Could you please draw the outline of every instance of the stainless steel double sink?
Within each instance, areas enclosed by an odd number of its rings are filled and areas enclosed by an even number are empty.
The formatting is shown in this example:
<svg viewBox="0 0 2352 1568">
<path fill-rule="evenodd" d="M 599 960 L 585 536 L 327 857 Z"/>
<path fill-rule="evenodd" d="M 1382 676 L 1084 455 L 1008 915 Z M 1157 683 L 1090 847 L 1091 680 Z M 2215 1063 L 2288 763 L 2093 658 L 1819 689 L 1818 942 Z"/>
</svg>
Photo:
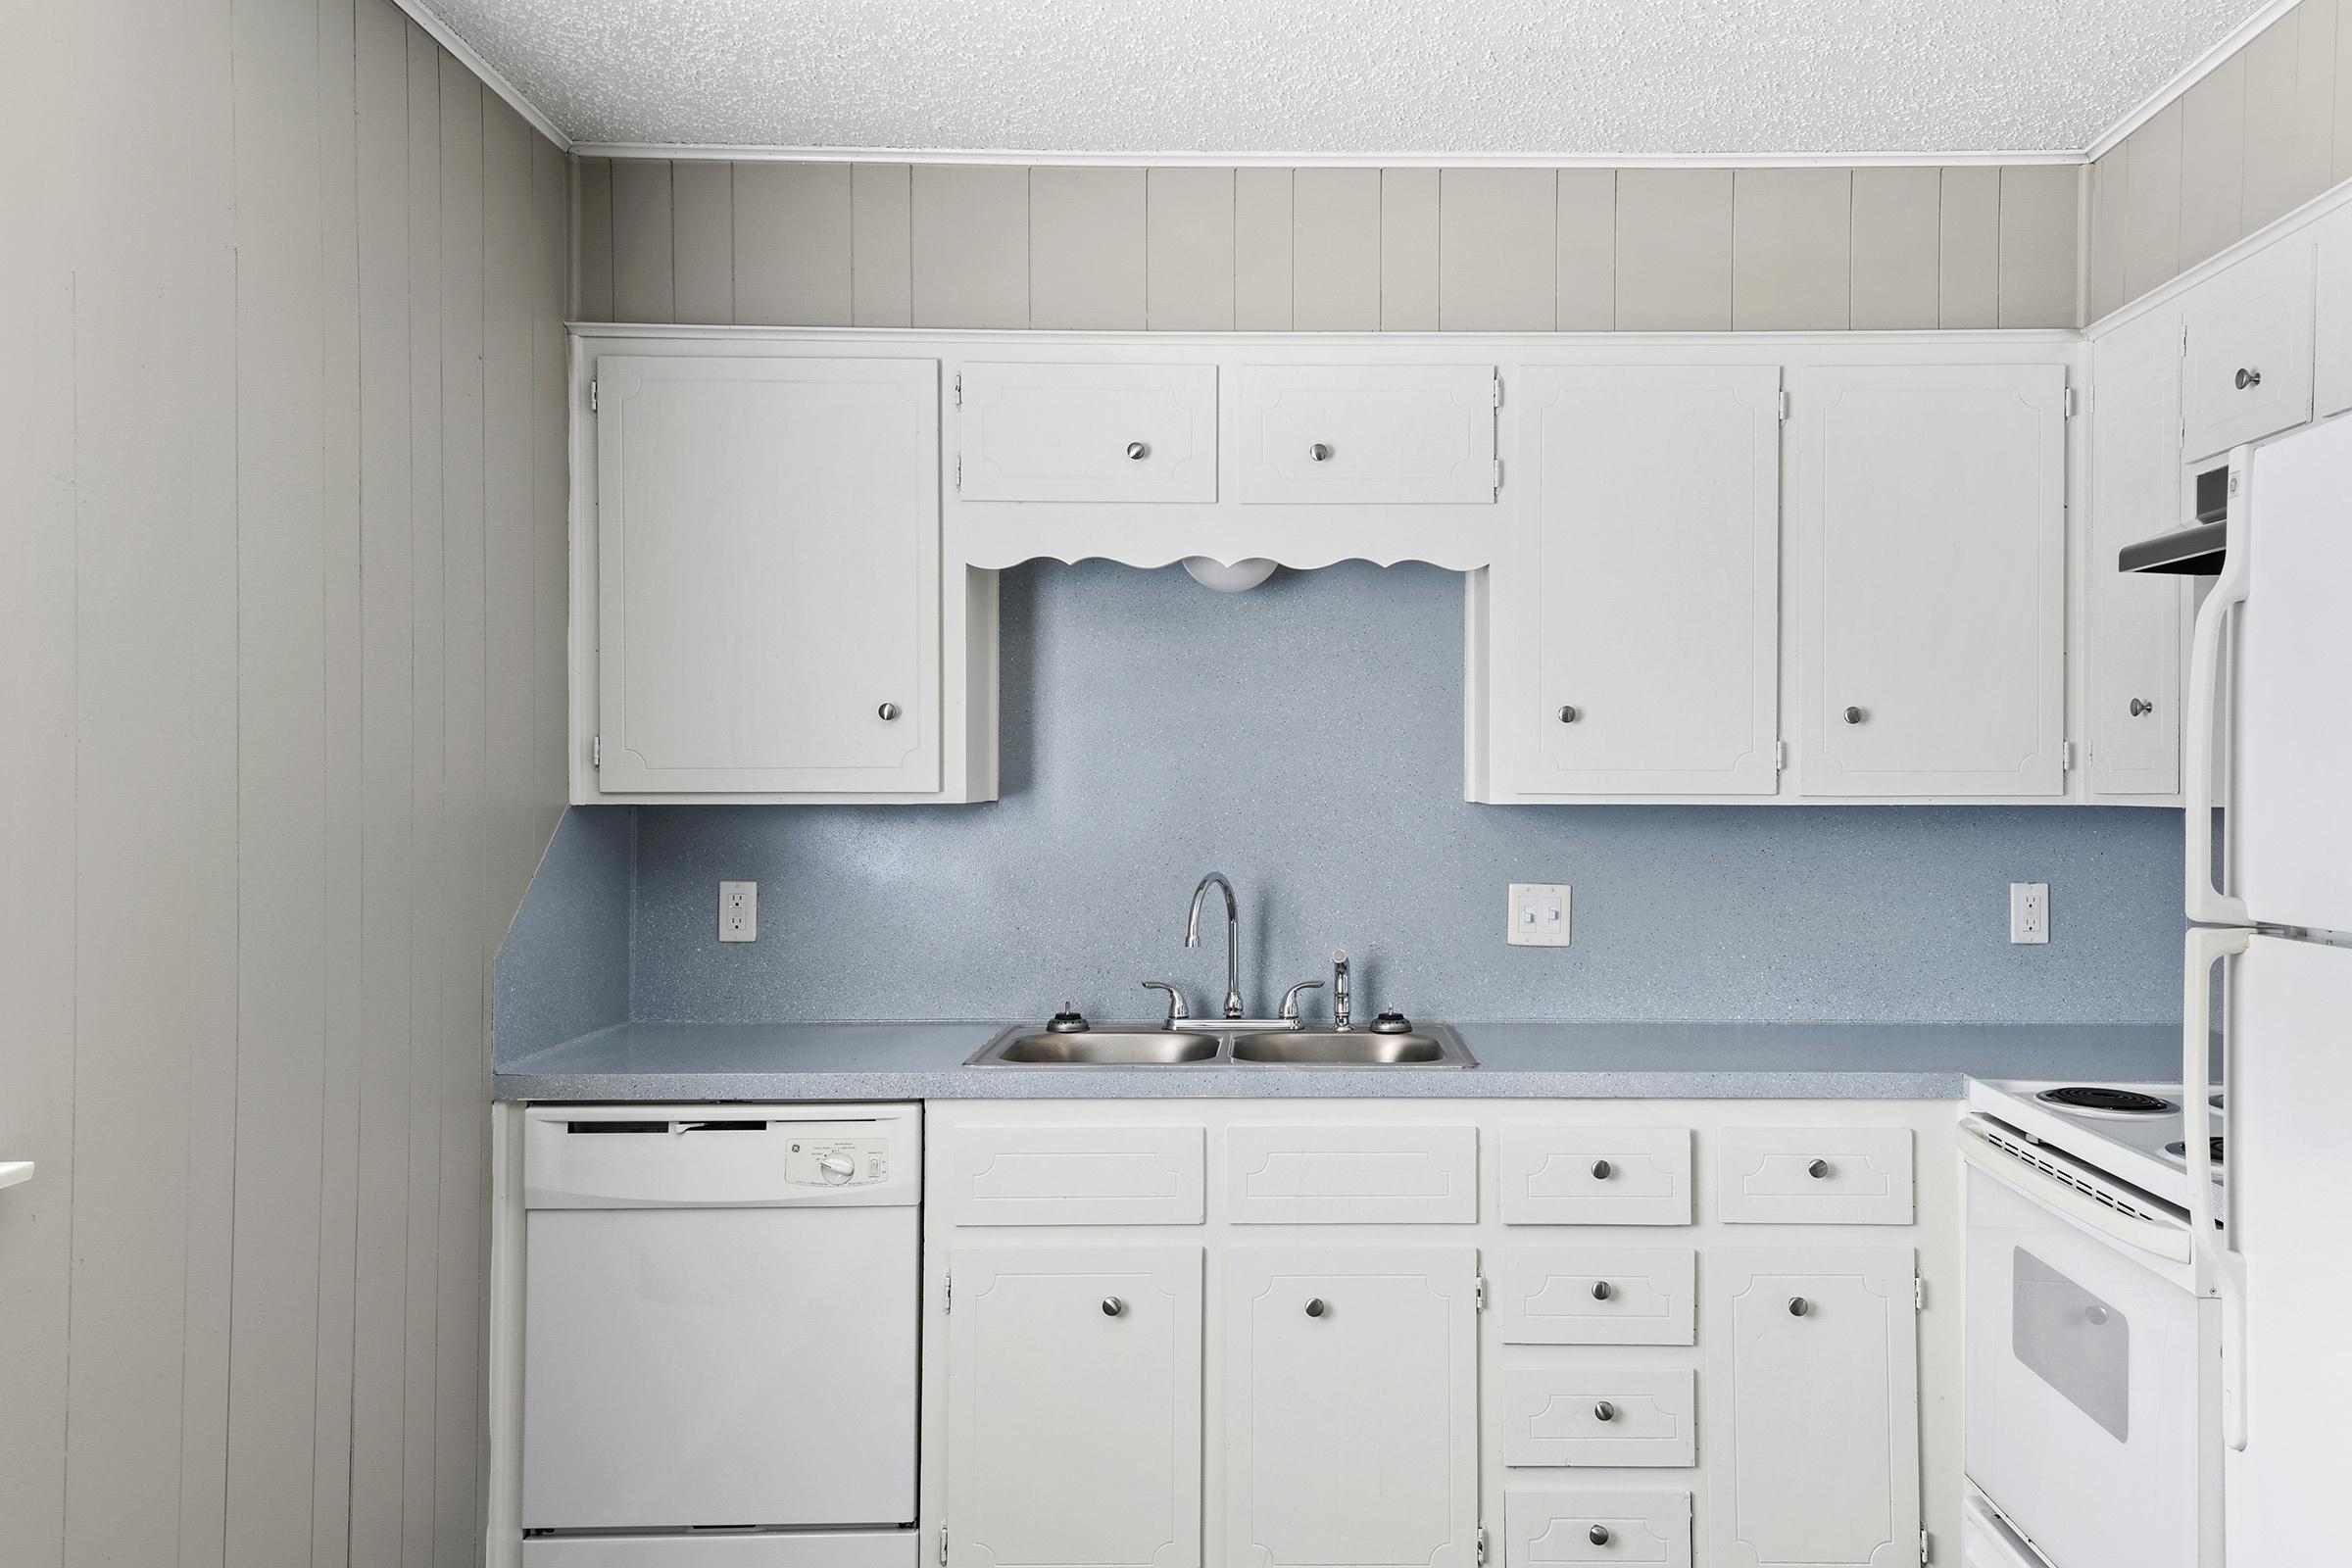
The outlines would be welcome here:
<svg viewBox="0 0 2352 1568">
<path fill-rule="evenodd" d="M 1389 1067 L 1453 1069 L 1474 1067 L 1477 1063 L 1456 1033 L 1446 1026 L 1432 1024 L 1391 1034 L 1368 1029 L 1173 1029 L 1157 1026 L 1103 1026 L 1064 1032 L 1021 1024 L 1004 1031 L 967 1061 L 973 1066 L 1132 1067 L 1238 1066 L 1256 1067 Z"/>
</svg>

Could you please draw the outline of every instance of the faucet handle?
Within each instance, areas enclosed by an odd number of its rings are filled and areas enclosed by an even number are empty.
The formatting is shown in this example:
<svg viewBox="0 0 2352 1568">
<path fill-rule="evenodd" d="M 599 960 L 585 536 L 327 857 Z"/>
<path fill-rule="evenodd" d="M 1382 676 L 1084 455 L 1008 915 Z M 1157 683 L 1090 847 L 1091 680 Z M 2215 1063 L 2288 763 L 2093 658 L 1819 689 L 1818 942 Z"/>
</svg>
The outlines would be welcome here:
<svg viewBox="0 0 2352 1568">
<path fill-rule="evenodd" d="M 1189 1018 L 1189 1010 L 1182 995 L 1172 984 L 1158 981 L 1146 981 L 1141 984 L 1144 989 L 1164 991 L 1167 995 L 1169 1004 L 1165 1023 L 1171 1027 L 1178 1022 Z"/>
<path fill-rule="evenodd" d="M 1296 1027 L 1299 1020 L 1298 994 L 1304 990 L 1321 988 L 1325 982 L 1318 980 L 1305 980 L 1293 985 L 1284 995 L 1279 1009 L 1280 1019 Z"/>
</svg>

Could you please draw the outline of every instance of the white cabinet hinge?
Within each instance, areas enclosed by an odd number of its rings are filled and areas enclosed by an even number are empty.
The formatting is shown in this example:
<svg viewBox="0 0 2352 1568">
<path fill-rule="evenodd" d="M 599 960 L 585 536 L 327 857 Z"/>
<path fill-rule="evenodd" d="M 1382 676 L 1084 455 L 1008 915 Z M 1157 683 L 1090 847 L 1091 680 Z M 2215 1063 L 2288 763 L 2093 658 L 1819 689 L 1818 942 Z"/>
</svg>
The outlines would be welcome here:
<svg viewBox="0 0 2352 1568">
<path fill-rule="evenodd" d="M 591 751 L 591 761 L 592 769 L 601 769 L 601 734 L 592 736 Z"/>
<path fill-rule="evenodd" d="M 1776 740 L 1774 751 L 1774 763 L 1776 772 L 1786 771 L 1787 761 L 1787 749 L 1785 740 Z"/>
<path fill-rule="evenodd" d="M 1924 1278 L 1915 1276 L 1913 1294 L 1915 1310 L 1924 1309 L 1925 1300 Z"/>
<path fill-rule="evenodd" d="M 597 412 L 599 407 L 599 384 L 597 379 L 591 378 L 589 390 L 589 406 L 592 413 Z"/>
<path fill-rule="evenodd" d="M 1495 376 L 1492 383 L 1492 407 L 1498 408 L 1502 406 L 1502 384 L 1499 376 Z"/>
<path fill-rule="evenodd" d="M 2062 389 L 2062 417 L 2070 419 L 2074 417 L 2077 412 L 2077 398 L 2076 391 L 2072 386 Z"/>
<path fill-rule="evenodd" d="M 1498 496 L 1502 481 L 1502 461 L 1499 457 L 1493 462 L 1493 489 Z"/>
<path fill-rule="evenodd" d="M 1791 394 L 1784 388 L 1778 395 L 1778 418 L 1780 423 L 1786 423 L 1790 416 L 1791 405 Z"/>
<path fill-rule="evenodd" d="M 960 491 L 962 461 L 958 453 L 954 462 L 954 484 L 956 489 Z"/>
<path fill-rule="evenodd" d="M 2062 771 L 2071 771 L 2074 767 L 2074 745 L 2071 740 L 2061 741 L 2061 765 Z"/>
<path fill-rule="evenodd" d="M 1932 1551 L 1932 1542 L 1930 1532 L 1923 1528 L 1920 1533 L 1920 1561 L 1924 1568 L 1931 1561 Z"/>
<path fill-rule="evenodd" d="M 945 1275 L 944 1284 L 943 1312 L 952 1314 L 953 1306 L 953 1275 Z"/>
<path fill-rule="evenodd" d="M 961 373 L 957 372 L 953 379 L 953 392 L 954 406 L 961 408 L 963 400 L 963 383 Z"/>
<path fill-rule="evenodd" d="M 1476 1531 L 1476 1561 L 1481 1564 L 1487 1562 L 1489 1553 L 1488 1533 L 1482 1525 Z"/>
<path fill-rule="evenodd" d="M 937 1559 L 942 1568 L 946 1568 L 949 1558 L 949 1527 L 944 1523 L 940 1526 Z"/>
<path fill-rule="evenodd" d="M 1482 1312 L 1488 1308 L 1488 1282 L 1483 1273 L 1475 1277 L 1473 1304 L 1475 1311 Z"/>
</svg>

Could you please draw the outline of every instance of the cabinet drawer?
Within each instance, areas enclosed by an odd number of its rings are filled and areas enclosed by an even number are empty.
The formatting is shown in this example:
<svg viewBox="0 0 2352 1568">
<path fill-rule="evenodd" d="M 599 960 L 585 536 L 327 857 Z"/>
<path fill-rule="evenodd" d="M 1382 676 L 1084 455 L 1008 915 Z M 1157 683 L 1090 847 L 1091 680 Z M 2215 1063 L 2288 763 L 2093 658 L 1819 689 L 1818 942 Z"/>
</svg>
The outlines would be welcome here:
<svg viewBox="0 0 2352 1568">
<path fill-rule="evenodd" d="M 1719 1217 L 1727 1223 L 1910 1224 L 1913 1219 L 1912 1132 L 1903 1128 L 1790 1128 L 1730 1127 L 1719 1133 Z"/>
<path fill-rule="evenodd" d="M 1494 503 L 1495 496 L 1494 411 L 1499 383 L 1494 366 L 1250 366 L 1239 368 L 1238 496 L 1243 503 Z"/>
<path fill-rule="evenodd" d="M 1532 1568 L 1536 1565 L 1595 1563 L 1664 1565 L 1668 1568 L 1691 1568 L 1691 1494 L 1686 1491 L 1646 1490 L 1509 1490 L 1504 1493 L 1508 1568 Z"/>
<path fill-rule="evenodd" d="M 1214 366 L 968 363 L 961 366 L 961 474 L 957 494 L 963 501 L 1121 502 L 1213 502 L 1216 498 L 1216 369 Z"/>
<path fill-rule="evenodd" d="M 948 1169 L 948 1201 L 955 1223 L 961 1226 L 1132 1224 L 1200 1224 L 1204 1216 L 1204 1132 L 1199 1127 L 1137 1126 L 1103 1127 L 977 1126 L 956 1129 Z"/>
<path fill-rule="evenodd" d="M 1503 1374 L 1502 1453 L 1508 1466 L 1690 1467 L 1695 1463 L 1694 1372 L 1687 1368 L 1641 1370 L 1582 1368 L 1556 1369 L 1513 1368 Z"/>
<path fill-rule="evenodd" d="M 2186 336 L 2182 380 L 2184 461 L 2195 462 L 2310 420 L 2313 403 L 2314 248 L 2307 236 L 2294 236 L 2239 263 L 2186 296 L 2183 309 Z"/>
<path fill-rule="evenodd" d="M 1687 1225 L 1691 1223 L 1690 1158 L 1691 1135 L 1689 1129 L 1505 1127 L 1500 1132 L 1500 1215 L 1507 1224 L 1584 1224 Z"/>
<path fill-rule="evenodd" d="M 1504 1251 L 1499 1272 L 1498 1334 L 1504 1344 L 1559 1344 L 1690 1345 L 1693 1343 L 1695 1253 L 1688 1249 L 1515 1249 Z"/>
<path fill-rule="evenodd" d="M 1476 1218 L 1476 1129 L 1468 1127 L 1324 1126 L 1320 1127 L 1236 1126 L 1227 1133 L 1226 1172 L 1229 1218 L 1236 1223 L 1473 1223 Z"/>
</svg>

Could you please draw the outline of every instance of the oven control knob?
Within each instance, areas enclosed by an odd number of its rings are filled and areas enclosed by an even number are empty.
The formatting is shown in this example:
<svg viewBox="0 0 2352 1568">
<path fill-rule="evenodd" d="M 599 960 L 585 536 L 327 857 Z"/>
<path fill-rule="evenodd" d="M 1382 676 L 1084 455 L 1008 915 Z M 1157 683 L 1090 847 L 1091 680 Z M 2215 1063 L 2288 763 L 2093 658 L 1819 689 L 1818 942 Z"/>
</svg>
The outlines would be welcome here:
<svg viewBox="0 0 2352 1568">
<path fill-rule="evenodd" d="M 823 1154 L 818 1161 L 819 1174 L 828 1185 L 842 1185 L 848 1183 L 856 1173 L 856 1161 L 850 1154 L 839 1152 Z"/>
</svg>

